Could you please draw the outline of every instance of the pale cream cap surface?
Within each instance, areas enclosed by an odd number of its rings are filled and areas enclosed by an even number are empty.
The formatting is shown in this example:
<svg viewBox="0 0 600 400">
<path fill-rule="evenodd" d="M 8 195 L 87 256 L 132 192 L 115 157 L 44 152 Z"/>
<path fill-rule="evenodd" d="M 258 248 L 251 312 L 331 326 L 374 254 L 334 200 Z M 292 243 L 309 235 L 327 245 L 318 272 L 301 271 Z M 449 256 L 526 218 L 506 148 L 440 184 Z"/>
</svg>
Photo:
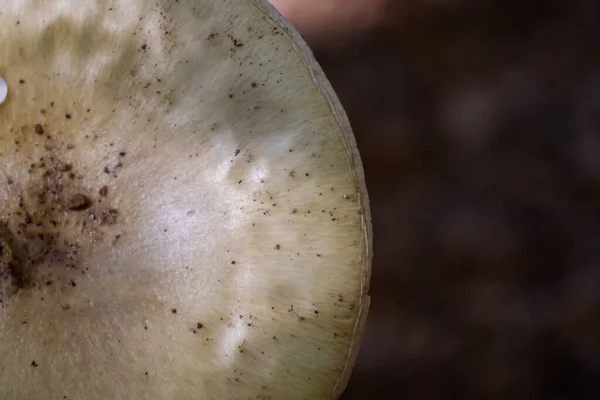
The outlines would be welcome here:
<svg viewBox="0 0 600 400">
<path fill-rule="evenodd" d="M 370 218 L 362 168 L 347 118 L 304 42 L 265 1 L 210 0 L 145 1 L 3 0 L 0 4 L 0 73 L 10 92 L 0 107 L 0 236 L 10 247 L 12 262 L 0 264 L 0 399 L 335 399 L 344 388 L 358 349 L 367 309 L 371 256 Z"/>
</svg>

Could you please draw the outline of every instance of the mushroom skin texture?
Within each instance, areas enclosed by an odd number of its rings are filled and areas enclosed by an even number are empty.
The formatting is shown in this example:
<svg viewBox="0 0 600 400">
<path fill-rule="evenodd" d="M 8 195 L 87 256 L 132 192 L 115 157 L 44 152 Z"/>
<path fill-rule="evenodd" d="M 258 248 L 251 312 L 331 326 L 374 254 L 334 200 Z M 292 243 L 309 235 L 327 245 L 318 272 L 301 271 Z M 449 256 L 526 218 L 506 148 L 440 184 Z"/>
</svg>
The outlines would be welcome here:
<svg viewBox="0 0 600 400">
<path fill-rule="evenodd" d="M 346 384 L 356 357 L 367 313 L 372 245 L 369 207 L 361 163 L 347 117 L 304 41 L 265 0 L 206 0 L 59 0 L 3 0 L 0 4 L 0 75 L 7 83 L 8 95 L 0 107 L 0 241 L 8 246 L 10 257 L 3 258 L 0 280 L 0 399 L 333 399 L 339 397 Z"/>
<path fill-rule="evenodd" d="M 0 104 L 4 102 L 8 94 L 8 89 L 6 83 L 2 77 L 0 77 Z"/>
</svg>

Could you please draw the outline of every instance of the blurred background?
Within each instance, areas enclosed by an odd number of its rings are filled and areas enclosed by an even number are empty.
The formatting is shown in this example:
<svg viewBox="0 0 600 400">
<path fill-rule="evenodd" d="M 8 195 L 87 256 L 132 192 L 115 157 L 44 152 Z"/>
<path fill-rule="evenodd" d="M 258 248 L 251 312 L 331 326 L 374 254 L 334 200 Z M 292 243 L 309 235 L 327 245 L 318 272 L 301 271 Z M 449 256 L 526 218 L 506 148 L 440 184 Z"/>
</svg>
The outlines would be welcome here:
<svg viewBox="0 0 600 400">
<path fill-rule="evenodd" d="M 372 206 L 375 243 L 370 320 L 355 371 L 343 399 L 600 399 L 600 2 L 594 0 L 271 0 L 305 37 L 328 76 L 349 115 L 363 159 Z"/>
</svg>

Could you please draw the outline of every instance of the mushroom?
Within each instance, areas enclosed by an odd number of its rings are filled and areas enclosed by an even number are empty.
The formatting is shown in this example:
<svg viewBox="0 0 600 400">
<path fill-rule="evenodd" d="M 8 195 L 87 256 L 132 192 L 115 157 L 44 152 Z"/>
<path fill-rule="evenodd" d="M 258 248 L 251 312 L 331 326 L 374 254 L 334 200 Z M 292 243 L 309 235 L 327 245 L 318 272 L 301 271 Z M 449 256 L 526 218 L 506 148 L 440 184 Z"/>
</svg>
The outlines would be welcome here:
<svg viewBox="0 0 600 400">
<path fill-rule="evenodd" d="M 0 399 L 334 399 L 343 391 L 356 357 L 367 313 L 371 257 L 370 215 L 362 168 L 348 120 L 333 91 L 299 34 L 264 0 L 234 1 L 212 0 L 69 0 L 55 1 L 3 0 L 0 5 L 0 73 L 7 95 L 0 107 L 0 241 L 10 244 L 9 273 L 1 275 L 0 312 Z"/>
</svg>

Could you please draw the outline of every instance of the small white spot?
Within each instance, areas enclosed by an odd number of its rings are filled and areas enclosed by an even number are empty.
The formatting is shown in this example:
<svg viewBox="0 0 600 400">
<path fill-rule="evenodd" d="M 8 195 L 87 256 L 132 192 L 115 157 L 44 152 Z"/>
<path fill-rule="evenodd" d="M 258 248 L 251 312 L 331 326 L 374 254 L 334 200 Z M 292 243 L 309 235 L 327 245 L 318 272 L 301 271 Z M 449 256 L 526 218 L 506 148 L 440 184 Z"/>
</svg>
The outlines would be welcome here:
<svg viewBox="0 0 600 400">
<path fill-rule="evenodd" d="M 0 104 L 2 104 L 6 99 L 8 91 L 8 88 L 5 80 L 0 76 Z"/>
</svg>

